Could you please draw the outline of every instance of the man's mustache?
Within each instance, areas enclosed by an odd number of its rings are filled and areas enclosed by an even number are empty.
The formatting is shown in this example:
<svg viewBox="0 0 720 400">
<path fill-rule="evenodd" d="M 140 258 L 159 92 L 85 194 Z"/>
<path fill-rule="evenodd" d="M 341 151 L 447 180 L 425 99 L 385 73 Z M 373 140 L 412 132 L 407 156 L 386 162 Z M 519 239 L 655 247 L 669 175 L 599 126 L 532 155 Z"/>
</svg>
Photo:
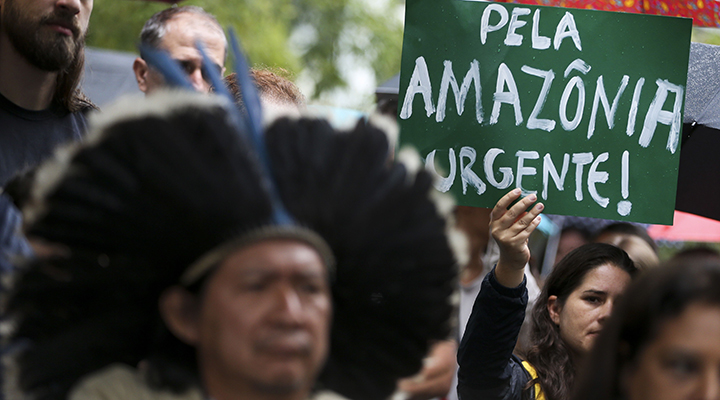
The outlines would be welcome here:
<svg viewBox="0 0 720 400">
<path fill-rule="evenodd" d="M 41 24 L 58 25 L 70 30 L 73 34 L 73 38 L 77 40 L 80 36 L 81 30 L 77 19 L 74 15 L 62 12 L 54 12 L 46 16 L 41 19 Z"/>
</svg>

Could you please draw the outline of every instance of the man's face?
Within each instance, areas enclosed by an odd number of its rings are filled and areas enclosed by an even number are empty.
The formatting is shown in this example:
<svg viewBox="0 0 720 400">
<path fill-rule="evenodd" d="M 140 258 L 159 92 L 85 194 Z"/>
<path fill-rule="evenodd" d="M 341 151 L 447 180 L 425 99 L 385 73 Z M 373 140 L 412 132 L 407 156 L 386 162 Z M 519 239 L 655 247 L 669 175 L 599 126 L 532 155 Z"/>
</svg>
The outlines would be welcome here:
<svg viewBox="0 0 720 400">
<path fill-rule="evenodd" d="M 2 35 L 6 35 L 17 51 L 33 65 L 42 70 L 54 72 L 62 70 L 68 67 L 82 50 L 94 0 L 2 0 L 1 23 Z"/>
<path fill-rule="evenodd" d="M 211 91 L 211 84 L 202 76 L 202 57 L 196 46 L 196 42 L 200 41 L 203 45 L 206 53 L 221 75 L 224 71 L 224 63 L 226 48 L 226 41 L 222 32 L 209 19 L 188 13 L 181 13 L 166 23 L 166 32 L 162 39 L 160 47 L 169 53 L 170 57 L 178 62 L 187 74 L 192 84 L 197 91 L 205 93 Z M 164 80 L 158 72 L 150 69 L 147 75 L 145 92 L 148 93 L 164 85 Z"/>
<path fill-rule="evenodd" d="M 301 242 L 290 240 L 267 240 L 240 249 L 225 259 L 211 276 L 202 292 L 202 302 L 199 310 L 196 345 L 202 378 L 211 396 L 217 382 L 223 381 L 264 393 L 287 394 L 309 391 L 326 358 L 328 350 L 331 307 L 327 269 L 316 250 Z"/>
</svg>

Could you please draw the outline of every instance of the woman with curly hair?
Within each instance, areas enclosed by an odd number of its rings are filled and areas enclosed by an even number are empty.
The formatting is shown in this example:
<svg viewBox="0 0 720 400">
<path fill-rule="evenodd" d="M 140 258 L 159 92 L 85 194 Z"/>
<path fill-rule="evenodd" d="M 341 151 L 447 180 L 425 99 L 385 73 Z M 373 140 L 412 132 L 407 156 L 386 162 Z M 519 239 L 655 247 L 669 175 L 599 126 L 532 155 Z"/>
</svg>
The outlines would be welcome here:
<svg viewBox="0 0 720 400">
<path fill-rule="evenodd" d="M 527 239 L 540 222 L 541 203 L 533 205 L 537 198 L 532 194 L 510 205 L 521 197 L 520 189 L 515 189 L 499 200 L 492 212 L 490 225 L 492 234 L 500 247 L 500 258 L 495 268 L 486 278 L 476 301 L 459 349 L 458 360 L 460 366 L 458 392 L 461 400 L 522 399 L 565 400 L 569 398 L 576 370 L 587 354 L 609 315 L 616 301 L 637 271 L 633 263 L 624 251 L 608 244 L 588 244 L 575 249 L 556 265 L 546 282 L 533 310 L 532 317 L 531 346 L 524 361 L 512 354 L 524 316 L 527 303 L 527 290 L 525 286 L 524 267 L 530 256 Z"/>
</svg>

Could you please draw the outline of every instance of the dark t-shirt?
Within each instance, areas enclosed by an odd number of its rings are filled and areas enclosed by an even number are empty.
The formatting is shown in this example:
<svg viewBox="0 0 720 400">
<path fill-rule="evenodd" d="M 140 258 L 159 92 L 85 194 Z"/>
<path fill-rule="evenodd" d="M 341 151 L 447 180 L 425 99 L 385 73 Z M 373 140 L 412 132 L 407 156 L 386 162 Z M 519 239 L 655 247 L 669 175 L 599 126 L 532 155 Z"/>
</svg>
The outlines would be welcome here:
<svg viewBox="0 0 720 400">
<path fill-rule="evenodd" d="M 47 110 L 33 111 L 24 109 L 16 105 L 0 94 L 0 188 L 15 176 L 36 166 L 52 154 L 57 147 L 67 142 L 80 140 L 87 130 L 86 112 L 91 108 L 75 113 L 70 113 L 64 110 L 60 106 L 53 104 Z"/>
</svg>

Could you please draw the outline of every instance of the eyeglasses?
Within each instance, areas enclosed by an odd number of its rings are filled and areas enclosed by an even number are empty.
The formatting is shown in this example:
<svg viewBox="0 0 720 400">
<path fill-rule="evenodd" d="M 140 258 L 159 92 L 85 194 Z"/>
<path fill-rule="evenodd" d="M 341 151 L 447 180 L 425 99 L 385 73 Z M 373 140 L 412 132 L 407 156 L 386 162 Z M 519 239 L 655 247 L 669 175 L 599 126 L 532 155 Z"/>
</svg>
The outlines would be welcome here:
<svg viewBox="0 0 720 400">
<path fill-rule="evenodd" d="M 184 71 L 189 75 L 192 75 L 196 69 L 200 68 L 202 77 L 205 82 L 210 82 L 209 76 L 207 71 L 203 68 L 201 64 L 196 61 L 190 60 L 176 60 Z M 211 66 L 213 73 L 217 74 L 217 76 L 221 76 L 222 70 L 222 66 L 213 63 Z"/>
</svg>

